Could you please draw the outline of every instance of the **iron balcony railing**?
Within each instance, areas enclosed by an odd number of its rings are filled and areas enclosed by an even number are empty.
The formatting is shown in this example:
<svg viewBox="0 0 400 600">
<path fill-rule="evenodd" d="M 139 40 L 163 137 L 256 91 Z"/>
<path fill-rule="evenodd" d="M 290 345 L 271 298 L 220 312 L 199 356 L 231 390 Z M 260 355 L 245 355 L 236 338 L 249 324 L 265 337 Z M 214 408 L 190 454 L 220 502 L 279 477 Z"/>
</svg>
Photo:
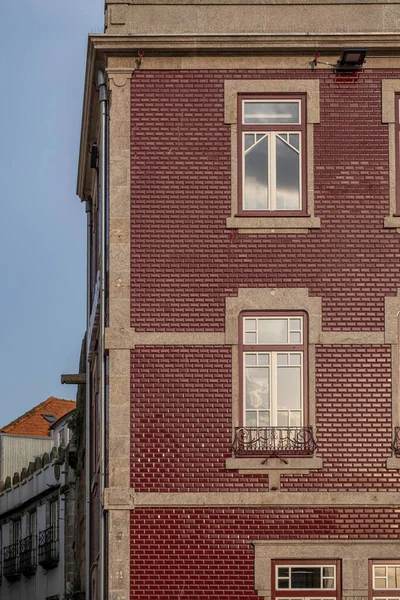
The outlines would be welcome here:
<svg viewBox="0 0 400 600">
<path fill-rule="evenodd" d="M 235 430 L 235 436 L 232 448 L 235 455 L 255 455 L 272 456 L 311 455 L 317 447 L 313 434 L 312 427 L 237 427 Z"/>
<path fill-rule="evenodd" d="M 38 562 L 44 569 L 48 570 L 57 566 L 59 559 L 59 551 L 58 528 L 52 526 L 40 532 L 39 533 L 38 556 Z"/>
<path fill-rule="evenodd" d="M 21 574 L 20 569 L 20 543 L 19 541 L 4 548 L 3 555 L 3 575 L 11 582 L 15 581 L 19 579 Z"/>
<path fill-rule="evenodd" d="M 36 545 L 37 541 L 35 536 L 31 535 L 21 540 L 20 545 L 20 569 L 23 574 L 27 577 L 33 575 L 36 571 L 37 566 L 36 553 Z"/>
<path fill-rule="evenodd" d="M 394 430 L 394 435 L 393 446 L 392 444 L 394 454 L 396 457 L 400 457 L 400 427 L 395 427 Z"/>
</svg>

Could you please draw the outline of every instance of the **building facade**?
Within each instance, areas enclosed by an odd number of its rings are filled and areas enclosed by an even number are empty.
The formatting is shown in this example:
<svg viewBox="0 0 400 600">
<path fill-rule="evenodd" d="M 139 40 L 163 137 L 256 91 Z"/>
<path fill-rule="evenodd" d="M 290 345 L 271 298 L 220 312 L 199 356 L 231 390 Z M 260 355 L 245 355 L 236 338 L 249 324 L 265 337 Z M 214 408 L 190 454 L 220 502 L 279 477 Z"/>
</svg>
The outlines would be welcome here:
<svg viewBox="0 0 400 600">
<path fill-rule="evenodd" d="M 69 468 L 66 446 L 69 435 L 67 431 L 71 413 L 54 422 L 52 436 L 55 445 L 50 452 L 36 457 L 19 472 L 15 472 L 12 479 L 8 477 L 0 492 L 0 538 L 1 560 L 0 599 L 5 600 L 63 600 L 74 597 L 69 593 L 78 588 L 73 558 L 75 503 L 73 469 Z"/>
<path fill-rule="evenodd" d="M 323 0 L 197 1 L 110 0 L 106 2 L 106 33 L 89 38 L 78 184 L 88 215 L 87 447 L 88 483 L 86 598 L 93 599 L 256 599 L 400 598 L 399 512 L 400 470 L 398 373 L 400 218 L 399 110 L 400 94 L 400 1 Z"/>
<path fill-rule="evenodd" d="M 75 402 L 68 400 L 50 397 L 10 423 L 0 428 L 0 482 L 5 482 L 7 477 L 12 478 L 15 472 L 20 471 L 38 456 L 49 453 L 54 445 L 54 440 L 50 430 L 52 424 L 75 408 Z"/>
</svg>

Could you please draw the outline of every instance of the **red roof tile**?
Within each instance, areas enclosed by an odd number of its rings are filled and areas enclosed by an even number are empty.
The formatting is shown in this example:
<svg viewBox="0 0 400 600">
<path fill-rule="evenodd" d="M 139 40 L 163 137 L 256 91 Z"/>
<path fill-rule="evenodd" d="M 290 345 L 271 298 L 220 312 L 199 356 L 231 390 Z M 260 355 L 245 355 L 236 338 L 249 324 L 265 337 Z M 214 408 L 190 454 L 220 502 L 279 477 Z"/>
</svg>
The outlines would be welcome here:
<svg viewBox="0 0 400 600">
<path fill-rule="evenodd" d="M 50 435 L 49 427 L 52 423 L 42 416 L 45 415 L 54 416 L 56 421 L 75 408 L 76 404 L 74 401 L 56 398 L 51 396 L 43 402 L 5 426 L 0 429 L 0 433 L 4 433 L 33 436 L 41 436 L 45 437 Z"/>
</svg>

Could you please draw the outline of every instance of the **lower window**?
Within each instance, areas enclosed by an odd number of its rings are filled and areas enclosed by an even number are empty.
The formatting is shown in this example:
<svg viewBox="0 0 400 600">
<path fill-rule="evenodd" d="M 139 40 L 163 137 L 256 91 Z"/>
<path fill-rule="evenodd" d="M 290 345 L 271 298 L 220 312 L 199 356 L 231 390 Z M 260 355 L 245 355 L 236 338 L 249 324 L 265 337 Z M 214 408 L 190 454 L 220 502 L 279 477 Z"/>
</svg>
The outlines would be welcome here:
<svg viewBox="0 0 400 600">
<path fill-rule="evenodd" d="M 306 561 L 272 560 L 272 600 L 298 600 L 302 599 L 325 600 L 339 599 L 341 587 L 340 580 L 340 560 L 334 560 L 330 561 L 308 560 Z"/>
<path fill-rule="evenodd" d="M 241 359 L 241 405 L 240 425 L 236 430 L 234 451 L 241 454 L 311 454 L 316 448 L 311 429 L 308 425 L 307 400 L 307 376 L 308 334 L 307 314 L 303 312 L 262 312 L 246 313 L 241 315 L 240 353 Z"/>
<path fill-rule="evenodd" d="M 370 570 L 369 568 L 370 575 L 369 596 L 370 600 L 376 599 L 377 600 L 400 600 L 400 560 L 370 560 L 369 562 Z"/>
</svg>

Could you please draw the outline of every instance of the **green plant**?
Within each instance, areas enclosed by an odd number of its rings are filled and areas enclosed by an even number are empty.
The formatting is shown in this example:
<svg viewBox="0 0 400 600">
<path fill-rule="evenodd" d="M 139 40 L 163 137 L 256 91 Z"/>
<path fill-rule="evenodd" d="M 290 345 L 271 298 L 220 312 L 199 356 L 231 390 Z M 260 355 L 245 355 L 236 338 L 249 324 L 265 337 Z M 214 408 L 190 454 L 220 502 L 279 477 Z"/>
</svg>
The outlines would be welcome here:
<svg viewBox="0 0 400 600">
<path fill-rule="evenodd" d="M 75 440 L 77 445 L 79 446 L 82 438 L 83 433 L 84 415 L 84 409 L 82 405 L 79 405 L 72 414 L 68 422 L 68 426 L 72 433 L 72 436 Z"/>
</svg>

